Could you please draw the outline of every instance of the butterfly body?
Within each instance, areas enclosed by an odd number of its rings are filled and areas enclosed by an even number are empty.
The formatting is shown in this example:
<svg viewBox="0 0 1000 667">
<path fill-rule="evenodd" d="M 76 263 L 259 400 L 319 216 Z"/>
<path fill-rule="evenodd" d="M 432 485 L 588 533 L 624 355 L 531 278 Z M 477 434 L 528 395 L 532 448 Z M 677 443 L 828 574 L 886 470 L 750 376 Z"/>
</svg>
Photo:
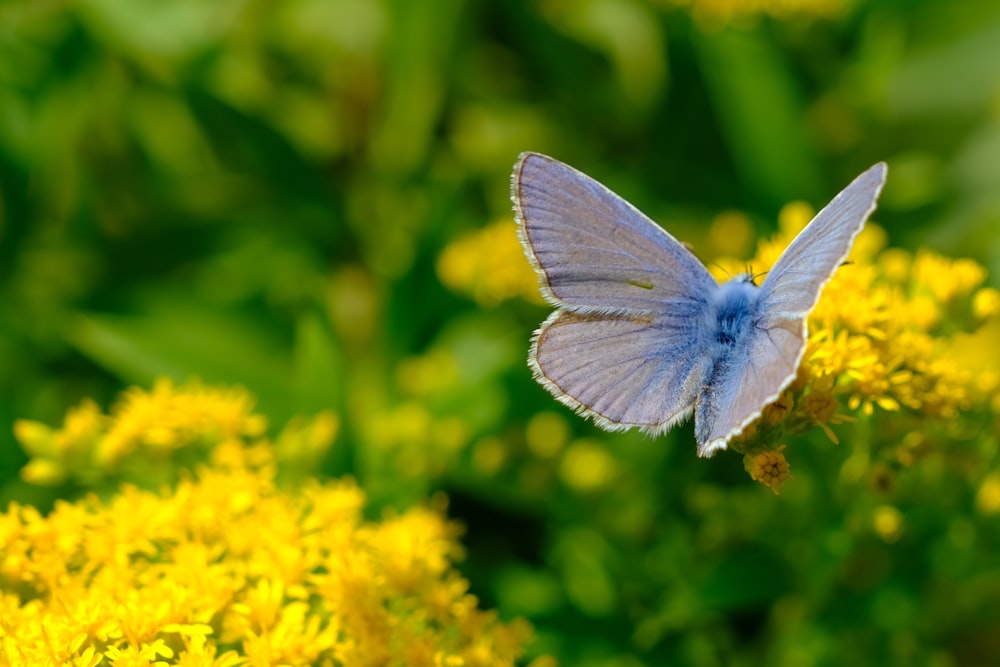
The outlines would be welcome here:
<svg viewBox="0 0 1000 667">
<path fill-rule="evenodd" d="M 759 293 L 759 288 L 755 285 L 747 274 L 742 274 L 729 281 L 719 285 L 706 305 L 706 332 L 705 337 L 715 348 L 713 356 L 730 356 L 734 349 L 744 343 L 749 329 L 754 326 Z"/>
<path fill-rule="evenodd" d="M 751 423 L 794 379 L 805 348 L 807 315 L 873 209 L 885 176 L 885 165 L 879 164 L 866 171 L 830 203 L 792 243 L 758 287 L 748 273 L 719 284 L 688 249 L 643 214 L 595 180 L 554 159 L 533 152 L 521 155 L 512 175 L 512 194 L 521 242 L 540 279 L 541 292 L 556 309 L 534 334 L 528 362 L 537 380 L 560 401 L 610 431 L 638 428 L 655 436 L 694 413 L 698 455 L 710 456 Z"/>
</svg>

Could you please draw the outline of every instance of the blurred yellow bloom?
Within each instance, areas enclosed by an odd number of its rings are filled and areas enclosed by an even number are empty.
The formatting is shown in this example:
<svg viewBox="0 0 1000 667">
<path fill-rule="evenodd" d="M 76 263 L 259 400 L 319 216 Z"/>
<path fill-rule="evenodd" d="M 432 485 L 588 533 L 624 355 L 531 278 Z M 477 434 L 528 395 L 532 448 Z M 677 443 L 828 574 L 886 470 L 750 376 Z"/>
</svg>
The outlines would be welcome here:
<svg viewBox="0 0 1000 667">
<path fill-rule="evenodd" d="M 1000 473 L 994 472 L 986 477 L 981 484 L 976 497 L 976 508 L 980 513 L 990 515 L 1000 513 Z"/>
<path fill-rule="evenodd" d="M 477 471 L 486 475 L 494 475 L 500 471 L 506 462 L 508 453 L 506 444 L 498 437 L 486 437 L 476 443 L 472 453 L 472 463 Z"/>
<path fill-rule="evenodd" d="M 516 226 L 512 220 L 502 220 L 457 239 L 446 247 L 438 258 L 437 273 L 443 284 L 454 291 L 466 294 L 482 306 L 494 306 L 509 298 L 520 297 L 535 303 L 544 303 L 539 294 L 538 280 L 533 269 L 526 260 L 516 233 Z"/>
<path fill-rule="evenodd" d="M 897 508 L 887 505 L 882 505 L 875 509 L 872 521 L 876 533 L 887 543 L 893 543 L 897 541 L 901 535 L 903 527 L 903 515 Z"/>
<path fill-rule="evenodd" d="M 617 466 L 615 460 L 601 443 L 590 439 L 580 439 L 571 444 L 564 453 L 559 469 L 560 475 L 567 485 L 579 491 L 587 492 L 599 489 L 609 483 L 617 473 Z"/>
<path fill-rule="evenodd" d="M 912 269 L 913 283 L 919 289 L 927 289 L 939 303 L 947 303 L 957 296 L 967 296 L 986 279 L 986 269 L 969 259 L 950 260 L 925 249 L 916 253 Z"/>
<path fill-rule="evenodd" d="M 553 458 L 564 448 L 570 437 L 570 428 L 564 416 L 553 412 L 544 411 L 536 414 L 528 421 L 525 433 L 526 443 L 530 451 L 540 458 Z"/>
<path fill-rule="evenodd" d="M 366 442 L 374 450 L 378 450 L 384 464 L 389 456 L 394 457 L 401 473 L 407 476 L 417 478 L 433 472 L 451 461 L 455 453 L 468 447 L 474 435 L 465 417 L 459 415 L 439 414 L 426 403 L 415 400 L 409 400 L 375 411 L 361 424 Z M 439 456 L 435 454 L 447 454 L 450 456 Z"/>
<path fill-rule="evenodd" d="M 399 363 L 396 370 L 396 376 L 397 386 L 405 393 L 415 396 L 425 396 L 448 390 L 457 385 L 459 377 L 459 369 L 457 360 L 451 353 L 443 349 L 433 349 L 426 354 L 407 358 Z"/>
<path fill-rule="evenodd" d="M 981 320 L 985 320 L 994 318 L 1000 315 L 1000 292 L 996 289 L 987 287 L 978 290 L 973 297 L 973 311 L 976 317 Z"/>
<path fill-rule="evenodd" d="M 127 485 L 106 499 L 94 494 L 76 502 L 60 502 L 46 517 L 30 506 L 12 504 L 0 518 L 0 663 L 18 665 L 199 665 L 226 667 L 248 664 L 513 666 L 532 631 L 522 620 L 502 624 L 492 612 L 482 610 L 451 563 L 461 556 L 457 526 L 444 518 L 443 500 L 374 522 L 363 520 L 364 495 L 353 481 L 299 483 L 291 492 L 277 486 L 275 449 L 268 440 L 242 441 L 235 437 L 248 425 L 214 403 L 238 393 L 199 387 L 193 392 L 217 409 L 202 411 L 199 424 L 167 418 L 163 427 L 147 412 L 145 422 L 134 415 L 155 396 L 169 403 L 165 384 L 150 394 L 133 388 L 116 414 L 131 420 L 130 438 L 143 443 L 183 429 L 184 437 L 215 442 L 211 460 L 175 485 L 154 492 Z M 300 444 L 327 437 L 337 427 L 328 414 L 310 427 L 296 426 Z M 100 427 L 115 432 L 113 416 Z M 154 438 L 137 427 L 144 422 Z M 29 436 L 38 428 L 20 427 Z"/>
<path fill-rule="evenodd" d="M 709 240 L 716 255 L 741 257 L 749 250 L 753 241 L 754 232 L 752 224 L 748 217 L 742 212 L 730 210 L 722 212 L 715 217 L 709 227 Z"/>
<path fill-rule="evenodd" d="M 784 205 L 778 215 L 778 225 L 780 230 L 784 235 L 793 237 L 803 230 L 814 216 L 816 212 L 814 208 L 806 202 L 800 201 L 794 201 Z"/>
</svg>

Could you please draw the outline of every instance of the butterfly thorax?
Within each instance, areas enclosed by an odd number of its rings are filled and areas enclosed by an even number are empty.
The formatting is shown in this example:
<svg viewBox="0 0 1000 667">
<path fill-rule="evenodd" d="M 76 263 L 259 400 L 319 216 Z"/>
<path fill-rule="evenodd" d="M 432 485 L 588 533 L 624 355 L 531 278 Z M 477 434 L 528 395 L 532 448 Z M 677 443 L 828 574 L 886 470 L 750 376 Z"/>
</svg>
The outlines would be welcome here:
<svg viewBox="0 0 1000 667">
<path fill-rule="evenodd" d="M 713 360 L 729 355 L 734 348 L 740 347 L 747 337 L 755 317 L 760 290 L 752 281 L 752 276 L 748 274 L 739 274 L 732 280 L 721 284 L 709 300 L 706 311 L 705 338 L 713 348 L 709 355 Z"/>
</svg>

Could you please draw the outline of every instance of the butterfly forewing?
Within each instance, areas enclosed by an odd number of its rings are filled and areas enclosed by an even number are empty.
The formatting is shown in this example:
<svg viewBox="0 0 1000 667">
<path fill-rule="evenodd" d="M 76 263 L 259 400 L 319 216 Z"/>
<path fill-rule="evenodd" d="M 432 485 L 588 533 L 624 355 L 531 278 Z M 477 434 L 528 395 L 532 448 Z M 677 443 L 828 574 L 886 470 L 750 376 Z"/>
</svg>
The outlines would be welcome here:
<svg viewBox="0 0 1000 667">
<path fill-rule="evenodd" d="M 785 251 L 768 274 L 762 286 L 761 302 L 765 328 L 787 318 L 804 317 L 815 306 L 822 288 L 847 256 L 854 239 L 875 207 L 877 198 L 884 183 L 887 169 L 885 163 L 878 163 L 860 175 L 820 211 Z"/>
<path fill-rule="evenodd" d="M 704 302 L 706 293 L 717 284 L 704 267 L 684 246 L 627 202 L 593 179 L 554 159 L 535 153 L 524 153 L 519 159 L 512 177 L 512 195 L 522 243 L 540 278 L 544 295 L 555 305 L 580 312 L 661 312 L 673 303 Z"/>
</svg>

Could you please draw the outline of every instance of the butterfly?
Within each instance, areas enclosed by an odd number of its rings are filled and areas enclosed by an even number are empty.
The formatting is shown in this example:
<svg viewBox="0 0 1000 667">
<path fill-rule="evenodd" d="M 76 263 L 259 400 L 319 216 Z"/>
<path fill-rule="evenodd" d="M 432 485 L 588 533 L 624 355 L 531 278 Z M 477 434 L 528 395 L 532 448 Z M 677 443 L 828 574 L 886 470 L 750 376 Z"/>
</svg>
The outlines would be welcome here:
<svg viewBox="0 0 1000 667">
<path fill-rule="evenodd" d="M 512 173 L 512 197 L 521 245 L 538 276 L 543 297 L 556 309 L 533 334 L 528 362 L 536 380 L 558 400 L 610 432 L 636 427 L 651 435 L 662 434 L 693 413 L 698 456 L 712 456 L 761 414 L 795 378 L 807 341 L 806 318 L 873 210 L 886 177 L 887 167 L 881 162 L 866 170 L 825 206 L 790 244 L 758 287 L 751 274 L 740 274 L 720 284 L 685 246 L 621 197 L 580 171 L 543 154 L 521 153 Z"/>
</svg>

